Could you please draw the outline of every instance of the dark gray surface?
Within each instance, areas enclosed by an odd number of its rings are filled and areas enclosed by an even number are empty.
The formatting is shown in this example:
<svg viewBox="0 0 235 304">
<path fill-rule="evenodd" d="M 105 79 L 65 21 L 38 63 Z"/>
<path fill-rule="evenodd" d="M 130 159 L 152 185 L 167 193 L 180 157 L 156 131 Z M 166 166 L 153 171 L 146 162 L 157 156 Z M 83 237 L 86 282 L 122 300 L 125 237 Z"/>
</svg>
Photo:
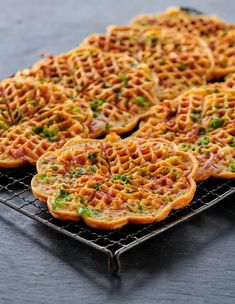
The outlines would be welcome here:
<svg viewBox="0 0 235 304">
<path fill-rule="evenodd" d="M 69 239 L 0 205 L 0 304 L 51 303 L 67 304 L 74 303 L 160 303 L 212 303 L 229 304 L 235 301 L 234 283 L 235 279 L 234 261 L 235 255 L 235 237 L 234 230 L 235 210 L 233 196 L 204 214 L 134 249 L 122 257 L 123 271 L 119 279 L 114 278 L 107 273 L 105 256 L 104 256 Z M 170 5 L 194 6 L 208 13 L 216 14 L 229 21 L 234 21 L 235 1 L 182 1 L 116 0 L 30 1 L 0 0 L 0 78 L 4 78 L 22 68 L 29 66 L 38 59 L 37 52 L 58 53 L 74 48 L 89 33 L 103 31 L 108 24 L 125 24 L 133 15 L 145 12 L 163 10 Z"/>
</svg>

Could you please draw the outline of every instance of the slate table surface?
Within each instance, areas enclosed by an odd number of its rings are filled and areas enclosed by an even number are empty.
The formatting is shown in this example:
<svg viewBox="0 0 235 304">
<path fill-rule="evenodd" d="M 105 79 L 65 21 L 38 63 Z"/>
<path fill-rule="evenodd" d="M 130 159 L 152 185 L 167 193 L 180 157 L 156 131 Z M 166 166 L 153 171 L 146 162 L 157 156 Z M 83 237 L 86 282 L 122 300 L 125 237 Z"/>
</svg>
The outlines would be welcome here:
<svg viewBox="0 0 235 304">
<path fill-rule="evenodd" d="M 233 196 L 218 204 L 208 211 L 128 252 L 121 258 L 123 270 L 119 278 L 112 277 L 107 271 L 106 260 L 103 255 L 49 229 L 0 204 L 0 304 L 44 304 L 56 303 L 61 304 L 84 303 L 133 303 L 137 304 L 166 303 L 195 303 L 230 304 L 235 303 L 235 271 L 234 267 L 235 251 L 235 212 Z M 125 24 L 136 14 L 164 10 L 169 6 L 178 5 L 195 7 L 207 13 L 216 14 L 227 21 L 235 22 L 235 1 L 207 1 L 113 0 L 43 0 L 0 0 L 0 79 L 13 74 L 18 70 L 30 66 L 39 59 L 39 53 L 56 54 L 66 51 L 77 46 L 79 42 L 89 34 L 95 32 L 103 32 L 108 24 Z"/>
</svg>

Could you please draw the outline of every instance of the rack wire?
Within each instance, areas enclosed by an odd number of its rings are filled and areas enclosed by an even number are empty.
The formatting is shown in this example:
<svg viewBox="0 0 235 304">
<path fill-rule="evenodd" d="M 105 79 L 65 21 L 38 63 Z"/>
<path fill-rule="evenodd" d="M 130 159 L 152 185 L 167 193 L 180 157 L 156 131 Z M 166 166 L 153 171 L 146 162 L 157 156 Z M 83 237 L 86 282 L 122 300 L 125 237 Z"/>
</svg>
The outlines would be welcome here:
<svg viewBox="0 0 235 304">
<path fill-rule="evenodd" d="M 178 224 L 207 209 L 231 194 L 235 193 L 235 180 L 225 180 L 213 179 L 202 182 L 198 185 L 194 199 L 188 206 L 181 210 L 174 211 L 162 222 L 145 225 L 128 225 L 120 229 L 112 231 L 103 231 L 94 229 L 87 226 L 82 221 L 76 222 L 58 220 L 52 217 L 48 210 L 46 205 L 35 198 L 31 192 L 30 183 L 35 171 L 34 167 L 26 167 L 19 170 L 14 169 L 6 170 L 0 170 L 0 202 L 9 207 L 55 230 L 96 249 L 106 254 L 109 259 L 109 270 L 113 273 L 117 274 L 121 271 L 120 259 L 120 255 L 139 244 L 169 229 Z"/>
<path fill-rule="evenodd" d="M 196 193 L 192 202 L 186 207 L 180 210 L 172 211 L 168 217 L 163 221 L 146 225 L 128 225 L 120 229 L 112 231 L 105 231 L 97 230 L 87 226 L 82 221 L 76 222 L 58 220 L 52 217 L 48 210 L 46 205 L 35 198 L 31 191 L 30 183 L 32 178 L 35 173 L 35 168 L 31 167 L 25 167 L 19 170 L 15 169 L 6 170 L 0 169 L 0 202 L 5 205 L 55 230 L 102 252 L 108 256 L 108 266 L 111 273 L 117 274 L 121 271 L 120 256 L 125 252 L 151 238 L 162 233 L 180 223 L 189 219 L 197 214 L 202 212 L 229 196 L 235 193 L 235 179 L 228 180 L 210 179 L 198 184 Z M 180 8 L 195 15 L 203 14 L 196 9 L 185 7 Z"/>
</svg>

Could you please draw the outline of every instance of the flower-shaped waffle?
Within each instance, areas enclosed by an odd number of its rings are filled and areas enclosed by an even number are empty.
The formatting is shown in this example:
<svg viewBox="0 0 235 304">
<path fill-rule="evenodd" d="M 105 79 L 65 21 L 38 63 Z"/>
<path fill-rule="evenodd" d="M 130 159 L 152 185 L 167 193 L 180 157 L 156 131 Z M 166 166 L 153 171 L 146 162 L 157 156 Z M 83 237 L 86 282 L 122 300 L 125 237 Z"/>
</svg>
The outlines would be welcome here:
<svg viewBox="0 0 235 304">
<path fill-rule="evenodd" d="M 235 65 L 234 57 L 235 51 L 235 26 L 227 23 L 214 16 L 196 15 L 190 15 L 189 13 L 178 8 L 172 8 L 163 13 L 157 14 L 154 16 L 139 16 L 132 21 L 131 24 L 143 28 L 147 26 L 159 27 L 160 26 L 166 28 L 174 29 L 180 32 L 186 32 L 204 38 L 208 42 L 213 54 L 215 61 L 214 77 L 219 78 L 235 71 L 234 65 Z"/>
<path fill-rule="evenodd" d="M 197 168 L 197 162 L 191 154 L 179 151 L 175 145 L 162 139 L 145 139 L 129 138 L 122 140 L 116 134 L 111 134 L 102 140 L 76 139 L 71 140 L 61 149 L 44 154 L 37 162 L 38 174 L 32 179 L 32 189 L 35 196 L 41 200 L 46 201 L 52 215 L 63 220 L 78 220 L 82 218 L 89 226 L 102 229 L 113 229 L 121 227 L 129 222 L 138 224 L 149 223 L 162 220 L 167 217 L 170 211 L 187 205 L 191 200 L 195 192 L 195 184 L 193 177 Z"/>
<path fill-rule="evenodd" d="M 204 40 L 198 37 L 193 37 L 186 33 L 178 33 L 171 30 L 160 28 L 147 27 L 143 29 L 139 27 L 129 26 L 113 26 L 108 28 L 106 35 L 99 34 L 95 34 L 88 37 L 81 45 L 89 45 L 97 47 L 104 51 L 123 52 L 135 57 L 142 62 L 148 65 L 156 74 L 159 79 L 159 83 L 160 87 L 158 91 L 158 95 L 160 99 L 173 98 L 177 96 L 182 92 L 192 87 L 196 87 L 206 83 L 206 81 L 211 75 L 214 65 L 212 54 Z"/>
<path fill-rule="evenodd" d="M 127 55 L 104 52 L 94 47 L 86 47 L 84 48 L 77 48 L 58 56 L 50 56 L 38 62 L 31 68 L 18 72 L 16 76 L 25 77 L 32 77 L 41 81 L 50 82 L 62 85 L 68 88 L 72 88 L 79 92 L 80 92 L 87 86 L 96 80 L 102 78 L 107 75 L 123 73 L 132 69 L 139 63 L 133 58 Z"/>
<path fill-rule="evenodd" d="M 173 29 L 179 32 L 185 32 L 190 34 L 202 37 L 207 40 L 216 36 L 223 34 L 228 30 L 234 28 L 234 25 L 226 23 L 218 18 L 214 16 L 198 15 L 191 15 L 189 11 L 183 10 L 177 7 L 168 8 L 166 12 L 160 13 L 153 15 L 143 15 L 135 17 L 131 22 L 131 25 L 140 26 L 143 28 L 147 26 L 157 26 Z"/>
<path fill-rule="evenodd" d="M 234 137 L 235 133 L 235 90 L 222 88 L 219 89 L 212 86 L 211 90 L 209 87 L 203 89 L 191 90 L 183 94 L 170 103 L 162 102 L 163 107 L 160 119 L 158 114 L 160 105 L 153 108 L 152 112 L 141 125 L 139 130 L 134 135 L 135 137 L 148 138 L 160 137 L 171 141 L 177 144 L 181 150 L 192 152 L 198 160 L 200 164 L 200 168 L 195 178 L 197 181 L 205 179 L 209 177 L 221 177 L 226 178 L 235 177 L 235 141 Z"/>
</svg>

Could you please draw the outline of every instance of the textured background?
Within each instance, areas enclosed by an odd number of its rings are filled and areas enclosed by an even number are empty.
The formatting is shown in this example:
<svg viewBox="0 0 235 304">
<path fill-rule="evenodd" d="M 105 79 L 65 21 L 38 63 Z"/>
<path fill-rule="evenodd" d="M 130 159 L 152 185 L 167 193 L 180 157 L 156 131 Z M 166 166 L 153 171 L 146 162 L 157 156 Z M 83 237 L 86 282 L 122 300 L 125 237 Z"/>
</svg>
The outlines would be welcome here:
<svg viewBox="0 0 235 304">
<path fill-rule="evenodd" d="M 51 230 L 0 205 L 0 304 L 77 303 L 142 303 L 192 303 L 232 304 L 235 300 L 234 284 L 235 278 L 234 262 L 235 256 L 235 210 L 233 197 L 219 204 L 207 212 L 159 237 L 153 239 L 122 256 L 123 271 L 119 279 L 114 278 L 107 273 L 105 257 L 96 252 L 58 234 Z M 125 24 L 132 16 L 145 12 L 152 12 L 163 10 L 172 5 L 180 5 L 196 7 L 207 13 L 216 14 L 228 21 L 234 22 L 235 1 L 205 1 L 103 0 L 53 0 L 20 0 L 0 0 L 0 78 L 7 77 L 22 68 L 32 65 L 38 58 L 39 52 L 56 54 L 76 47 L 85 36 L 93 32 L 102 32 L 108 24 Z"/>
</svg>

